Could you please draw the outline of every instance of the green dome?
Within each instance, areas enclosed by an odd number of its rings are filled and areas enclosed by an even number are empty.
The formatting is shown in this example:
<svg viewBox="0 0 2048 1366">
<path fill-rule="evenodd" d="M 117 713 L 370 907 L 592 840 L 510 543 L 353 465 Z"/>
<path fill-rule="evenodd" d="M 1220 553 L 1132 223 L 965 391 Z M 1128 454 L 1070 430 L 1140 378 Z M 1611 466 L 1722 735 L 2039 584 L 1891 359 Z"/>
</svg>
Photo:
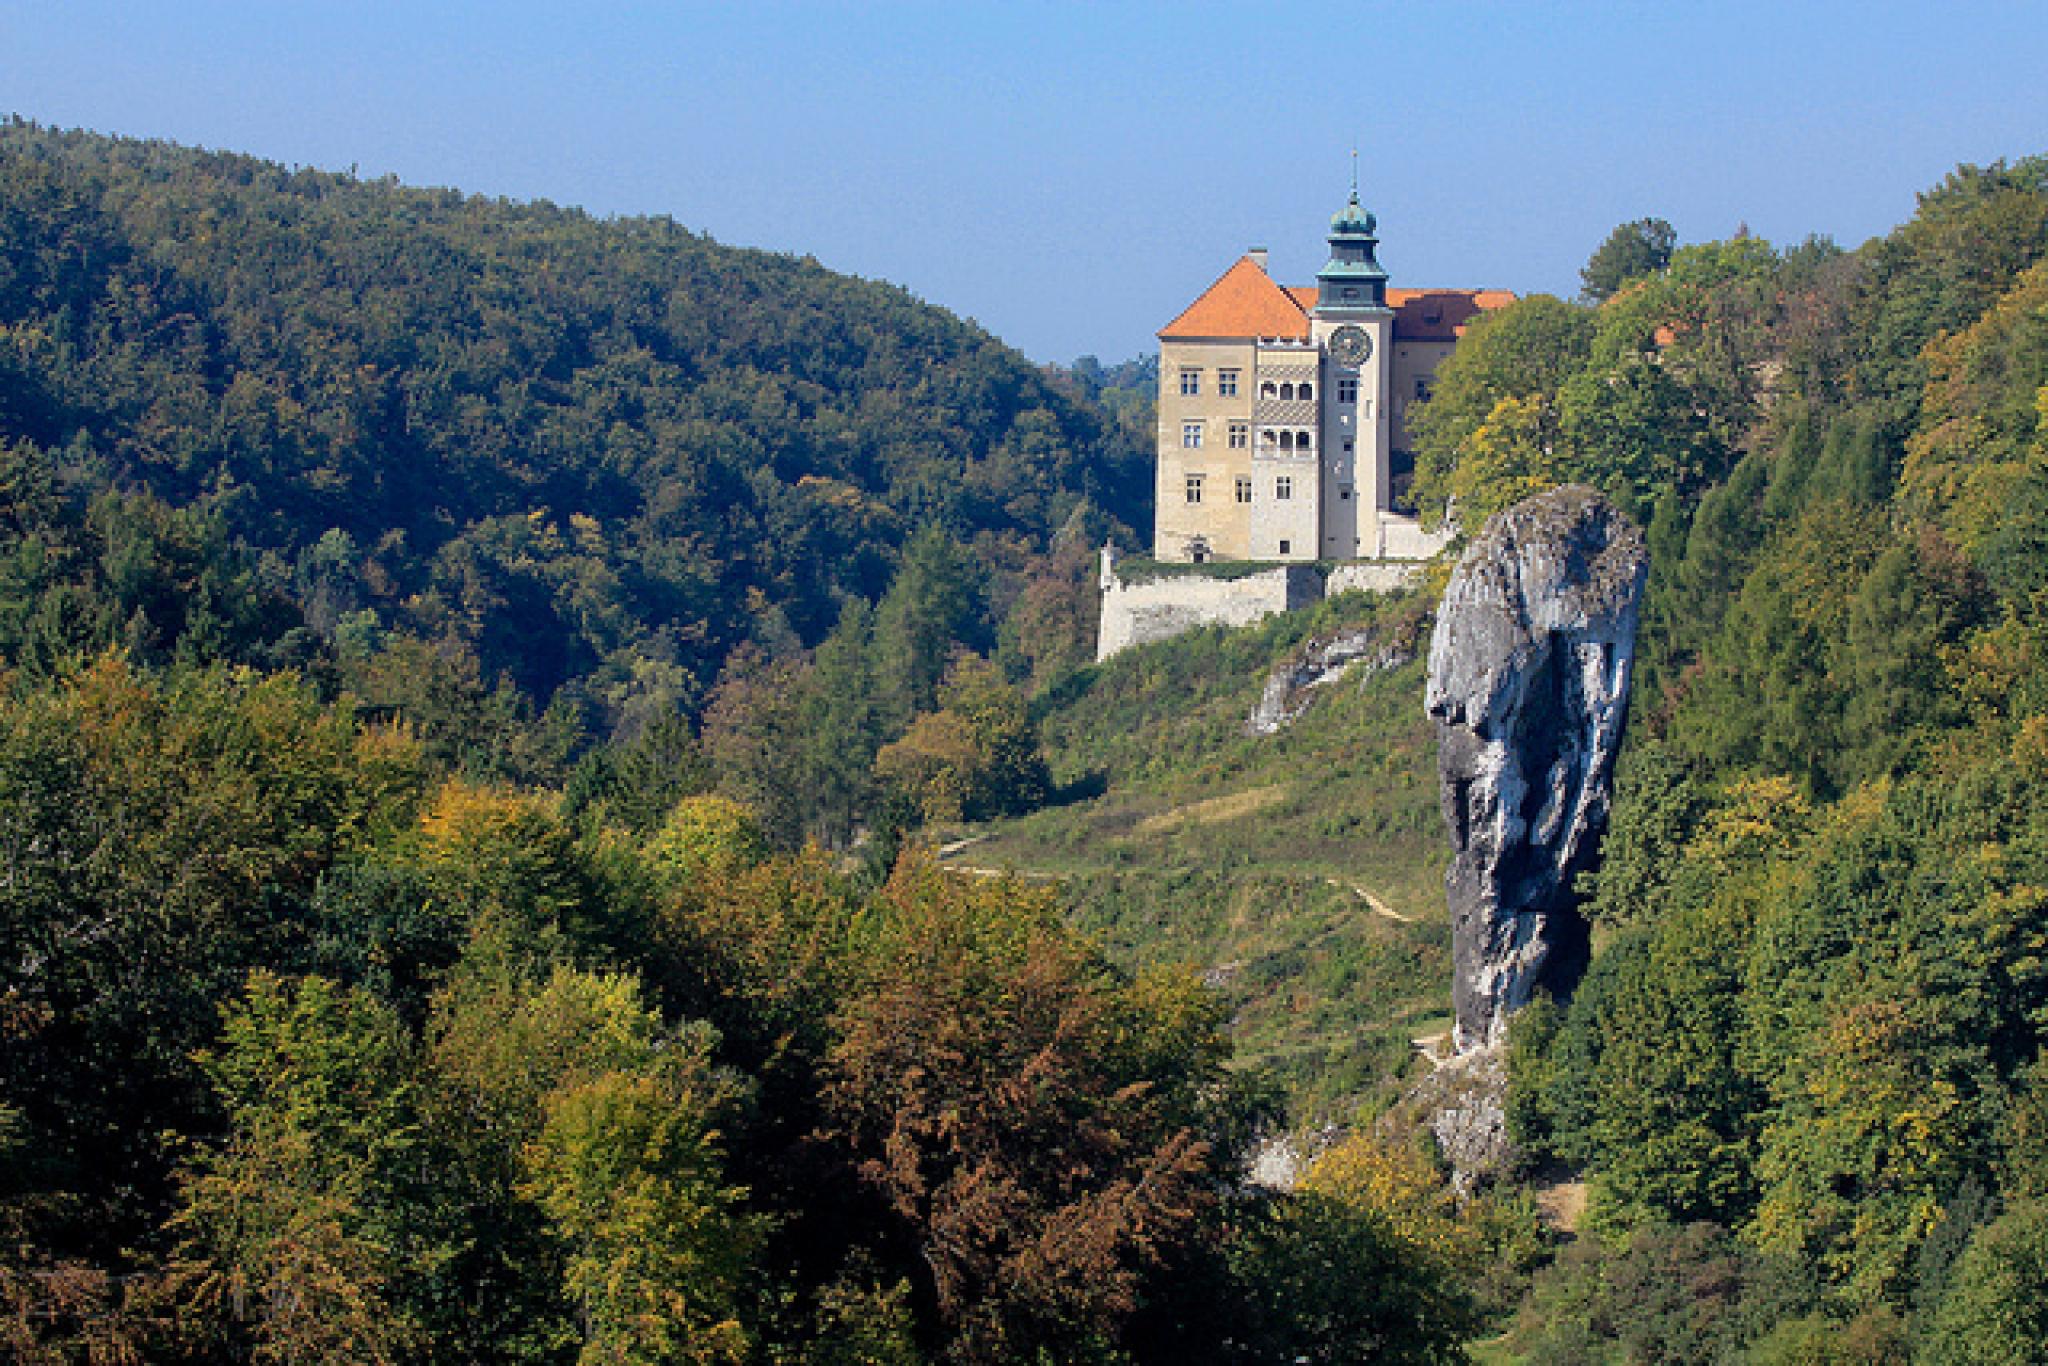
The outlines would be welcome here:
<svg viewBox="0 0 2048 1366">
<path fill-rule="evenodd" d="M 1347 204 L 1332 217 L 1330 226 L 1333 235 L 1347 235 L 1370 236 L 1376 231 L 1376 220 L 1373 214 L 1362 207 L 1354 190 Z"/>
</svg>

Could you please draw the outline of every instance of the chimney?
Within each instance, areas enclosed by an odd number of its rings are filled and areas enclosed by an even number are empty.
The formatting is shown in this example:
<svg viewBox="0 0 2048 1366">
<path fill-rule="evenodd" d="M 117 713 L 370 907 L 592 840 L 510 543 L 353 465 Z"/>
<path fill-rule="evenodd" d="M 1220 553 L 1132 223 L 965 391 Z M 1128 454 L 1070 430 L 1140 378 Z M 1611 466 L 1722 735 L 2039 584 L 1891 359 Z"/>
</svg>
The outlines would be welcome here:
<svg viewBox="0 0 2048 1366">
<path fill-rule="evenodd" d="M 1259 245 L 1248 249 L 1246 254 L 1262 272 L 1268 271 L 1268 249 Z"/>
</svg>

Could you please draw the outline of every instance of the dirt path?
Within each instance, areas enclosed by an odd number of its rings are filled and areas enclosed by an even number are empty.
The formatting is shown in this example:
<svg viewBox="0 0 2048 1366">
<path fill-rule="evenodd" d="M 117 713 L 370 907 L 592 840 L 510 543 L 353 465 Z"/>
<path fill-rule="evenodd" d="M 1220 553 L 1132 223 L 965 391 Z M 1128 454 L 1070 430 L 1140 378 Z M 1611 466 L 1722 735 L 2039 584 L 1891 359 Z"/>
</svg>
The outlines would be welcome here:
<svg viewBox="0 0 2048 1366">
<path fill-rule="evenodd" d="M 1413 917 L 1398 912 L 1368 889 L 1361 885 L 1345 883 L 1335 878 L 1328 878 L 1329 885 L 1343 887 L 1348 886 L 1350 890 L 1363 899 L 1374 913 L 1393 921 L 1404 924 L 1416 923 Z"/>
<path fill-rule="evenodd" d="M 1038 872 L 1021 869 L 980 866 L 949 862 L 941 865 L 946 871 L 959 873 L 979 878 L 992 878 L 1013 877 L 1027 881 L 1054 882 L 1059 880 L 1059 874 Z"/>
<path fill-rule="evenodd" d="M 1535 1199 L 1540 1217 L 1553 1227 L 1567 1233 L 1576 1233 L 1586 1207 L 1588 1191 L 1586 1183 L 1579 1181 L 1565 1181 L 1542 1186 L 1535 1190 Z"/>
</svg>

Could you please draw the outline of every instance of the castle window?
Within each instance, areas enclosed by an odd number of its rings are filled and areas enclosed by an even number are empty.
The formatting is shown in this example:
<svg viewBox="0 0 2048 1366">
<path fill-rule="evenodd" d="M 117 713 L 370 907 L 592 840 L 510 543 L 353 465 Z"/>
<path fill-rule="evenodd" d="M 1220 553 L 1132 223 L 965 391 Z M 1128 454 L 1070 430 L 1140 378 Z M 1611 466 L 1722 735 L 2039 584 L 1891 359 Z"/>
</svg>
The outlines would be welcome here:
<svg viewBox="0 0 2048 1366">
<path fill-rule="evenodd" d="M 1202 492 L 1204 476 L 1199 474 L 1190 474 L 1185 477 L 1185 499 L 1188 504 L 1200 504 L 1202 500 Z"/>
<path fill-rule="evenodd" d="M 1220 397 L 1237 397 L 1240 371 L 1233 369 L 1220 369 L 1217 378 L 1217 392 Z"/>
<path fill-rule="evenodd" d="M 1314 396 L 1313 384 L 1304 383 L 1299 387 L 1298 394 L 1299 399 L 1304 400 L 1312 400 Z"/>
<path fill-rule="evenodd" d="M 1233 422 L 1228 425 L 1228 446 L 1232 449 L 1246 449 L 1249 445 L 1249 431 L 1248 424 L 1241 422 Z"/>
<path fill-rule="evenodd" d="M 1338 382 L 1338 403 L 1347 405 L 1356 404 L 1358 397 L 1358 383 L 1356 379 L 1342 378 Z"/>
<path fill-rule="evenodd" d="M 1189 449 L 1197 449 L 1203 446 L 1203 424 L 1199 422 L 1185 422 L 1182 429 L 1182 447 Z"/>
<path fill-rule="evenodd" d="M 1179 371 L 1179 393 L 1184 396 L 1197 396 L 1200 392 L 1200 379 L 1201 373 L 1200 369 L 1184 368 Z"/>
<path fill-rule="evenodd" d="M 1286 501 L 1291 500 L 1292 490 L 1292 481 L 1290 476 L 1278 476 L 1275 482 L 1275 500 Z"/>
<path fill-rule="evenodd" d="M 1236 502 L 1240 504 L 1249 504 L 1252 500 L 1253 481 L 1248 477 L 1240 476 L 1235 479 L 1235 490 Z"/>
</svg>

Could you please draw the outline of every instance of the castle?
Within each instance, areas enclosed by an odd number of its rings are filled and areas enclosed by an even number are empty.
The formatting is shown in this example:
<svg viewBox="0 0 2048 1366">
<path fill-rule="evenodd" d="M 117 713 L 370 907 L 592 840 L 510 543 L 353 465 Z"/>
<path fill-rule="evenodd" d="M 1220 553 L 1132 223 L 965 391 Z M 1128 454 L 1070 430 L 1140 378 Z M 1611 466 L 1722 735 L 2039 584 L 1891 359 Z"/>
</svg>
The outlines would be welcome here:
<svg viewBox="0 0 2048 1366">
<path fill-rule="evenodd" d="M 1428 398 L 1434 372 L 1475 314 L 1513 302 L 1508 290 L 1391 289 L 1376 256 L 1376 223 L 1353 188 L 1349 201 L 1330 221 L 1329 256 L 1313 287 L 1284 287 L 1268 275 L 1264 249 L 1250 250 L 1161 332 L 1154 555 L 1160 561 L 1254 560 L 1277 561 L 1424 559 L 1443 543 L 1396 509 L 1396 489 L 1413 469 L 1404 420 L 1409 403 Z"/>
<path fill-rule="evenodd" d="M 1285 287 L 1270 278 L 1264 249 L 1249 251 L 1161 332 L 1154 552 L 1157 561 L 1269 560 L 1273 567 L 1228 578 L 1168 576 L 1133 582 L 1118 572 L 1114 547 L 1103 548 L 1097 658 L 1206 624 L 1243 625 L 1349 588 L 1391 589 L 1412 581 L 1419 564 L 1443 546 L 1448 534 L 1425 532 L 1414 517 L 1396 510 L 1398 493 L 1413 469 L 1405 420 L 1409 403 L 1427 399 L 1435 372 L 1475 315 L 1514 302 L 1509 290 L 1391 289 L 1376 256 L 1376 219 L 1360 205 L 1355 184 L 1348 202 L 1331 220 L 1328 258 L 1313 287 Z M 1324 571 L 1315 561 L 1345 561 Z"/>
</svg>

